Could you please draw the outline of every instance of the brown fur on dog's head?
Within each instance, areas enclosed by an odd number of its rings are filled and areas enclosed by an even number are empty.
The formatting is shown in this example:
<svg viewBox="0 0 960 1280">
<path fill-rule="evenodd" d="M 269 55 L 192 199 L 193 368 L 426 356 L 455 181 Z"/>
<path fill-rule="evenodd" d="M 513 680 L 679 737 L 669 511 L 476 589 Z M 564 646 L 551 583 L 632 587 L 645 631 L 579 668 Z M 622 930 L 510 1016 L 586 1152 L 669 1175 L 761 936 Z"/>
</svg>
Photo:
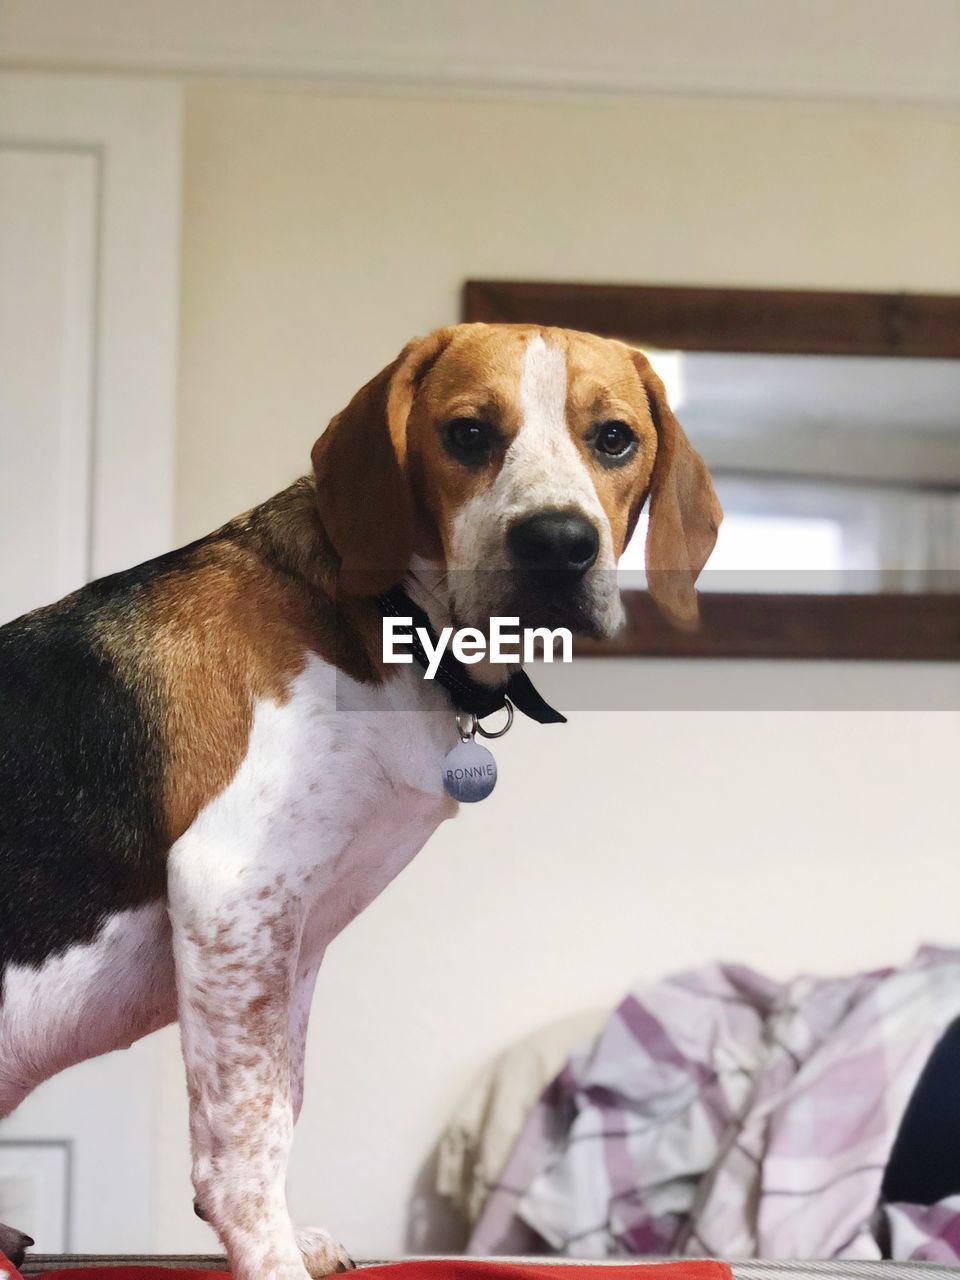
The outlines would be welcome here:
<svg viewBox="0 0 960 1280">
<path fill-rule="evenodd" d="M 550 600 L 549 608 L 589 634 L 609 634 L 621 618 L 614 582 L 616 566 L 648 493 L 651 501 L 646 557 L 650 593 L 669 619 L 684 628 L 697 621 L 695 582 L 715 542 L 721 512 L 706 468 L 673 416 L 661 382 L 644 356 L 623 344 L 576 332 L 523 325 L 475 325 L 448 327 L 408 344 L 394 361 L 362 388 L 317 441 L 312 454 L 321 519 L 341 562 L 341 586 L 355 595 L 373 595 L 402 580 L 415 554 L 440 564 L 447 573 L 455 615 L 459 621 L 481 626 L 493 614 L 518 614 L 529 600 L 530 587 L 511 558 L 507 537 L 512 524 L 541 512 L 567 512 L 595 527 L 601 544 L 595 563 L 565 599 Z M 481 425 L 490 446 L 473 458 L 452 446 L 450 433 L 463 423 Z M 610 424 L 624 428 L 632 442 L 622 460 L 600 452 L 597 433 Z"/>
<path fill-rule="evenodd" d="M 650 493 L 650 512 L 646 543 L 646 566 L 648 590 L 660 609 L 676 626 L 686 629 L 696 626 L 699 617 L 695 584 L 715 545 L 723 514 L 704 461 L 691 445 L 669 405 L 664 385 L 643 353 L 634 349 L 631 354 L 645 391 L 657 431 L 658 443 Z"/>
<path fill-rule="evenodd" d="M 397 583 L 405 574 L 419 533 L 422 540 L 426 533 L 412 489 L 408 457 L 408 424 L 415 397 L 430 367 L 447 344 L 451 330 L 441 328 L 424 339 L 411 340 L 396 359 L 356 393 L 344 410 L 337 414 L 311 450 L 322 520 L 327 533 L 341 560 L 341 584 L 350 594 L 374 595 Z"/>
</svg>

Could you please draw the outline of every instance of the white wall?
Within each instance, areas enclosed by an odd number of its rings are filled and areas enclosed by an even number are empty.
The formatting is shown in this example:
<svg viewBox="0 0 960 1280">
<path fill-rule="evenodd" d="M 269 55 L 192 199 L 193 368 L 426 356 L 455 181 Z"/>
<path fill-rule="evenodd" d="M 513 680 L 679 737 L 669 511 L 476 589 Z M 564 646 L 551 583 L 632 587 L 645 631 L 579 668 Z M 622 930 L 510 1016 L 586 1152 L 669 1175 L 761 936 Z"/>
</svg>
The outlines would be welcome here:
<svg viewBox="0 0 960 1280">
<path fill-rule="evenodd" d="M 466 276 L 934 290 L 960 290 L 960 239 L 955 232 L 960 201 L 960 109 L 641 98 L 589 106 L 335 98 L 306 93 L 197 89 L 187 96 L 178 519 L 183 537 L 199 534 L 304 468 L 309 441 L 359 384 L 390 359 L 409 336 L 457 318 L 461 283 Z"/>
<path fill-rule="evenodd" d="M 948 109 L 646 98 L 593 105 L 334 98 L 293 91 L 192 88 L 186 106 L 178 534 L 186 541 L 276 489 L 305 468 L 311 442 L 328 417 L 413 334 L 456 319 L 462 279 L 483 276 L 960 291 L 960 112 Z M 413 866 L 333 947 L 320 979 L 310 1043 L 307 1096 L 290 1184 L 295 1216 L 330 1227 L 359 1255 L 396 1252 L 412 1242 L 406 1226 L 416 1182 L 447 1114 L 474 1071 L 494 1052 L 539 1023 L 586 1005 L 611 1003 L 632 979 L 723 955 L 787 973 L 798 967 L 823 970 L 903 960 L 920 939 L 955 940 L 960 883 L 953 801 L 959 717 L 953 712 L 578 713 L 566 729 L 520 725 L 498 748 L 502 780 L 494 798 L 442 829 Z M 191 1213 L 182 1075 L 169 1035 L 158 1185 L 158 1248 L 208 1247 L 212 1238 Z M 858 679 L 866 706 L 929 695 L 952 674 L 936 668 L 783 664 L 776 675 L 827 706 Z M 677 704 L 692 681 L 749 695 L 766 676 L 754 664 L 624 662 L 598 665 L 598 676 L 628 690 L 655 687 L 663 705 Z"/>
</svg>

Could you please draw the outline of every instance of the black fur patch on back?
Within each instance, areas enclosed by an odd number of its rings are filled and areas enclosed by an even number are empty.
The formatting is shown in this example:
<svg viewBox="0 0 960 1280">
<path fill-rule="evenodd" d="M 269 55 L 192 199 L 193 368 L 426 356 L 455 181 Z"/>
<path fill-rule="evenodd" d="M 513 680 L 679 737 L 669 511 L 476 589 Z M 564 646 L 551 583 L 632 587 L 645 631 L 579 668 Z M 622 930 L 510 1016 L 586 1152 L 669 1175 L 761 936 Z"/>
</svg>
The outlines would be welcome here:
<svg viewBox="0 0 960 1280">
<path fill-rule="evenodd" d="M 122 627 L 148 585 L 166 572 L 177 572 L 189 558 L 190 548 L 91 584 L 57 604 L 0 627 L 0 896 L 0 1001 L 4 968 L 10 963 L 35 966 L 72 945 L 93 940 L 111 914 L 156 900 L 165 892 L 165 840 L 162 815 L 164 755 L 157 714 L 161 708 L 149 688 L 126 684 L 99 646 L 96 632 L 105 619 Z"/>
</svg>

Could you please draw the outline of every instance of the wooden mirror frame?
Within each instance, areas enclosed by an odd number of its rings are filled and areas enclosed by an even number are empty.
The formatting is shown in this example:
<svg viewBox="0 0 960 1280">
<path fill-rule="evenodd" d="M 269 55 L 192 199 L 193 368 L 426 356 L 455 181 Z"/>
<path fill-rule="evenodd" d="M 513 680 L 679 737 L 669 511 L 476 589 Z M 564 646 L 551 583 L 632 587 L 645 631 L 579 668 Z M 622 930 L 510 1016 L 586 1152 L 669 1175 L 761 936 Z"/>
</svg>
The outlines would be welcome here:
<svg viewBox="0 0 960 1280">
<path fill-rule="evenodd" d="M 531 323 L 583 330 L 665 349 L 735 353 L 799 354 L 960 359 L 960 296 L 936 295 L 469 280 L 464 287 L 463 320 L 496 323 Z M 951 661 L 960 659 L 960 595 L 943 593 L 818 595 L 701 593 L 701 629 L 692 633 L 676 632 L 662 619 L 644 591 L 624 592 L 628 624 L 612 642 L 582 644 L 579 652 L 605 656 L 650 656 L 802 658 Z"/>
</svg>

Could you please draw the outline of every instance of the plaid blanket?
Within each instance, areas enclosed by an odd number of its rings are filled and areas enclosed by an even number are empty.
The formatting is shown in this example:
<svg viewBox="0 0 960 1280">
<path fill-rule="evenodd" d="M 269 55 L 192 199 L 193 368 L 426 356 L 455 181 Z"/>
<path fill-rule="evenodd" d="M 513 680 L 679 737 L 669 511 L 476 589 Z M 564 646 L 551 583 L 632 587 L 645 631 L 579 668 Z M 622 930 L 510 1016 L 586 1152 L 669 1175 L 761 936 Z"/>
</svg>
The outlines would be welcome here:
<svg viewBox="0 0 960 1280">
<path fill-rule="evenodd" d="M 931 1207 L 881 1203 L 880 1184 L 898 1128 L 918 1076 L 944 1029 L 960 1012 L 960 952 L 923 948 L 908 966 L 839 978 L 801 977 L 783 984 L 739 965 L 712 965 L 639 988 L 624 998 L 595 1040 L 573 1056 L 530 1115 L 474 1230 L 467 1251 L 476 1254 L 546 1251 L 587 1258 L 651 1254 L 774 1258 L 894 1258 L 949 1262 L 960 1256 L 960 1196 Z"/>
</svg>

